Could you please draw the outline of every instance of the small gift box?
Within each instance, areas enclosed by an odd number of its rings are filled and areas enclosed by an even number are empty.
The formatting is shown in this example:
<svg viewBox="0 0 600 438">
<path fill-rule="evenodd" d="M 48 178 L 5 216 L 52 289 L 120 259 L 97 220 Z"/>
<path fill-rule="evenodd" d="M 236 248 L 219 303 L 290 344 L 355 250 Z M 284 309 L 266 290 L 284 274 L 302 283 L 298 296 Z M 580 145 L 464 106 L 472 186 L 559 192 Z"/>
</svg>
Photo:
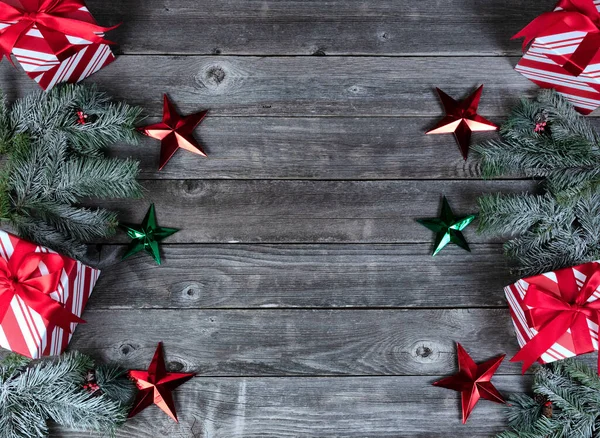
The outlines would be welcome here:
<svg viewBox="0 0 600 438">
<path fill-rule="evenodd" d="M 531 41 L 530 47 L 514 69 L 543 88 L 553 88 L 563 95 L 583 114 L 588 114 L 600 106 L 600 0 L 560 0 L 554 11 L 542 14 L 512 38 L 524 38 L 524 52 Z"/>
<path fill-rule="evenodd" d="M 523 373 L 535 362 L 546 363 L 598 350 L 598 333 L 600 318 L 600 262 L 591 262 L 573 267 L 558 270 L 522 279 L 504 289 L 521 350 L 510 360 L 514 362 L 523 361 Z"/>
<path fill-rule="evenodd" d="M 47 355 L 59 355 L 67 346 L 77 323 L 84 322 L 80 317 L 101 271 L 68 257 L 60 255 L 51 250 L 26 241 L 0 230 L 0 346 L 15 352 L 35 359 Z"/>
<path fill-rule="evenodd" d="M 0 48 L 2 55 L 10 59 L 11 52 L 28 75 L 47 91 L 60 82 L 79 82 L 112 62 L 115 58 L 109 47 L 110 42 L 104 39 L 104 32 L 113 29 L 98 26 L 82 0 L 0 0 Z"/>
</svg>

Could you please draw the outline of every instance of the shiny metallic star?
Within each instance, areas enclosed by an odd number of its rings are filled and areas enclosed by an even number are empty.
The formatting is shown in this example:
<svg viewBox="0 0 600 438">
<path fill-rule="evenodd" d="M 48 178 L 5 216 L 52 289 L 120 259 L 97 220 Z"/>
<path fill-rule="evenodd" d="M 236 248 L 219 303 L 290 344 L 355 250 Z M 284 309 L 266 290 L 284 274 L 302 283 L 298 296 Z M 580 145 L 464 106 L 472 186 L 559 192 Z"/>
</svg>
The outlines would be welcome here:
<svg viewBox="0 0 600 438">
<path fill-rule="evenodd" d="M 434 248 L 433 256 L 439 253 L 447 244 L 451 242 L 470 252 L 468 244 L 461 231 L 465 229 L 477 216 L 473 214 L 463 218 L 456 218 L 453 213 L 446 197 L 443 197 L 441 214 L 439 218 L 421 219 L 417 220 L 420 224 L 437 233 Z"/>
<path fill-rule="evenodd" d="M 491 379 L 505 358 L 505 354 L 477 365 L 461 345 L 457 343 L 457 349 L 459 372 L 452 376 L 440 380 L 433 383 L 433 385 L 457 391 L 461 393 L 462 416 L 462 423 L 465 424 L 470 414 L 479 400 L 481 398 L 498 403 L 506 403 L 503 397 L 491 382 Z"/>
<path fill-rule="evenodd" d="M 178 421 L 176 414 L 174 402 L 172 395 L 173 390 L 195 376 L 195 373 L 170 373 L 166 371 L 162 347 L 162 343 L 159 343 L 153 358 L 149 366 L 147 371 L 139 370 L 133 370 L 129 371 L 129 376 L 135 383 L 139 390 L 133 407 L 128 416 L 132 417 L 154 403 L 175 421 Z"/>
<path fill-rule="evenodd" d="M 157 223 L 154 204 L 151 205 L 141 225 L 125 224 L 119 225 L 128 235 L 132 240 L 123 258 L 124 259 L 144 250 L 153 256 L 157 264 L 161 265 L 159 246 L 158 242 L 180 230 L 173 228 L 159 227 Z"/>
<path fill-rule="evenodd" d="M 461 101 L 457 101 L 438 88 L 437 90 L 447 115 L 433 128 L 425 133 L 428 134 L 444 134 L 453 133 L 462 153 L 464 159 L 467 160 L 471 136 L 471 132 L 478 131 L 492 131 L 498 129 L 497 125 L 478 115 L 477 110 L 482 92 L 483 84 L 475 92 L 465 99 Z"/>
<path fill-rule="evenodd" d="M 164 98 L 163 121 L 158 123 L 138 129 L 146 135 L 161 140 L 161 149 L 159 170 L 161 170 L 179 148 L 184 149 L 196 154 L 206 157 L 206 154 L 200 145 L 193 137 L 193 131 L 204 118 L 208 111 L 204 111 L 186 116 L 180 116 L 175 109 L 169 100 L 168 96 L 165 93 Z"/>
</svg>

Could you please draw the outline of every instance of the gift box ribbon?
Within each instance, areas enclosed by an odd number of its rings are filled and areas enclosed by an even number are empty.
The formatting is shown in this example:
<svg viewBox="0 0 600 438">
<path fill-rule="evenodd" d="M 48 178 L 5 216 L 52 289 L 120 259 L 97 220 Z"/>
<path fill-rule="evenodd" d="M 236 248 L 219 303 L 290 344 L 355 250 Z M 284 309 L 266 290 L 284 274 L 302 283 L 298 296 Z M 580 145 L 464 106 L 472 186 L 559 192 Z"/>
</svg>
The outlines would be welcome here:
<svg viewBox="0 0 600 438">
<path fill-rule="evenodd" d="M 525 51 L 530 42 L 535 38 L 575 31 L 579 31 L 587 33 L 575 51 L 566 61 L 562 67 L 575 76 L 579 76 L 589 64 L 600 48 L 600 14 L 592 0 L 560 0 L 557 6 L 562 9 L 540 15 L 513 37 L 513 39 L 524 38 L 523 51 Z"/>
<path fill-rule="evenodd" d="M 539 332 L 522 347 L 520 351 L 512 358 L 511 362 L 523 361 L 523 373 L 564 335 L 570 329 L 574 349 L 576 354 L 583 354 L 594 350 L 588 319 L 596 323 L 600 323 L 600 300 L 587 302 L 600 285 L 600 266 L 595 264 L 594 270 L 589 274 L 581 289 L 579 289 L 572 268 L 562 269 L 555 272 L 557 278 L 559 294 L 553 292 L 540 285 L 530 283 L 523 301 L 529 308 L 526 312 L 528 324 Z"/>
<path fill-rule="evenodd" d="M 75 50 L 69 41 L 67 35 L 81 38 L 97 44 L 114 44 L 102 38 L 104 33 L 117 27 L 103 27 L 96 24 L 77 19 L 69 16 L 86 6 L 82 0 L 20 0 L 22 8 L 15 7 L 0 1 L 0 21 L 15 22 L 0 33 L 0 40 L 1 60 L 5 55 L 10 61 L 10 54 L 20 39 L 34 26 L 38 29 L 57 57 L 61 61 L 73 55 Z"/>
<path fill-rule="evenodd" d="M 44 319 L 70 333 L 71 329 L 71 323 L 80 323 L 84 321 L 66 309 L 49 295 L 57 290 L 64 266 L 63 258 L 59 254 L 33 252 L 35 245 L 24 242 L 18 244 L 9 260 L 0 257 L 0 323 L 8 311 L 15 296 L 21 299 L 25 305 L 37 312 Z M 41 264 L 45 267 L 46 275 L 40 270 Z"/>
</svg>

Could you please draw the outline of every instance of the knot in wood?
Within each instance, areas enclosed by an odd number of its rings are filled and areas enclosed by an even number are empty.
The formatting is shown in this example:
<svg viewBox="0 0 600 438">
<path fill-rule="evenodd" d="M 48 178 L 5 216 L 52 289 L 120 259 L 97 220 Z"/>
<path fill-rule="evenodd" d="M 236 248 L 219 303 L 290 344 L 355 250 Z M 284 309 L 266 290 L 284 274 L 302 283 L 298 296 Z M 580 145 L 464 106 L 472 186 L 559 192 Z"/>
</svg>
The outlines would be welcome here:
<svg viewBox="0 0 600 438">
<path fill-rule="evenodd" d="M 183 288 L 182 291 L 183 298 L 189 300 L 197 300 L 200 296 L 200 285 L 197 283 L 190 283 Z"/>
<path fill-rule="evenodd" d="M 383 32 L 379 34 L 379 39 L 382 41 L 388 41 L 389 37 L 389 36 L 387 32 Z"/>
<path fill-rule="evenodd" d="M 232 70 L 224 63 L 212 61 L 208 64 L 203 65 L 194 79 L 198 86 L 210 92 L 218 94 L 227 91 L 232 84 L 233 81 Z"/>
<path fill-rule="evenodd" d="M 196 196 L 203 191 L 204 186 L 203 185 L 200 181 L 196 180 L 183 180 L 181 183 L 181 190 L 186 194 L 192 195 Z"/>
<path fill-rule="evenodd" d="M 433 350 L 432 349 L 424 345 L 422 346 L 417 347 L 416 352 L 415 352 L 417 356 L 424 358 L 426 358 L 430 356 L 433 352 Z"/>
<path fill-rule="evenodd" d="M 217 86 L 221 84 L 224 80 L 226 76 L 225 70 L 219 66 L 212 66 L 207 70 L 206 75 L 206 79 L 211 83 Z"/>
<path fill-rule="evenodd" d="M 135 351 L 135 347 L 130 344 L 122 344 L 119 348 L 120 352 L 122 356 L 126 356 L 130 354 L 134 349 Z"/>
<path fill-rule="evenodd" d="M 433 363 L 437 361 L 439 357 L 439 349 L 432 343 L 428 341 L 419 341 L 414 343 L 410 351 L 412 356 L 416 362 L 423 363 Z"/>
<path fill-rule="evenodd" d="M 356 85 L 355 85 L 348 87 L 347 91 L 352 94 L 358 94 L 362 92 L 363 90 L 360 86 Z"/>
<path fill-rule="evenodd" d="M 172 361 L 168 363 L 168 369 L 172 372 L 179 372 L 183 370 L 184 369 L 184 365 L 181 362 L 177 361 Z"/>
</svg>

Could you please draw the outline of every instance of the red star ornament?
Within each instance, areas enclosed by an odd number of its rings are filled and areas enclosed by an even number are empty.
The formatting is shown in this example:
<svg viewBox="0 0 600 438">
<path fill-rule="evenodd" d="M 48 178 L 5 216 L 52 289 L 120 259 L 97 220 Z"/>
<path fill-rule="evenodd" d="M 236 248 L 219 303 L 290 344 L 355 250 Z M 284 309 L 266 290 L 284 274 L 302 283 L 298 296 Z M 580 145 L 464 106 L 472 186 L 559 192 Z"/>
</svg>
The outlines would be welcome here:
<svg viewBox="0 0 600 438">
<path fill-rule="evenodd" d="M 207 156 L 200 145 L 193 137 L 193 131 L 200 123 L 204 118 L 208 112 L 207 110 L 186 116 L 180 116 L 175 109 L 165 93 L 164 97 L 163 118 L 162 122 L 150 125 L 139 129 L 143 134 L 161 141 L 161 149 L 159 170 L 161 170 L 179 148 L 183 149 L 205 157 Z"/>
<path fill-rule="evenodd" d="M 425 133 L 428 134 L 444 134 L 453 133 L 462 153 L 464 159 L 466 160 L 468 156 L 471 133 L 477 131 L 490 131 L 497 130 L 498 126 L 477 114 L 477 110 L 484 85 L 481 85 L 477 90 L 468 97 L 461 101 L 457 101 L 449 96 L 439 88 L 436 88 L 442 102 L 446 115 L 435 127 Z"/>
<path fill-rule="evenodd" d="M 504 398 L 491 383 L 491 379 L 506 356 L 505 354 L 477 365 L 461 345 L 457 343 L 457 352 L 459 368 L 459 372 L 452 376 L 440 380 L 433 383 L 433 385 L 450 389 L 461 392 L 462 416 L 462 423 L 465 424 L 469 416 L 480 398 L 492 401 L 498 403 L 505 403 Z"/>
<path fill-rule="evenodd" d="M 162 342 L 160 342 L 157 347 L 156 351 L 147 371 L 135 370 L 129 370 L 129 377 L 134 381 L 139 390 L 133 407 L 129 413 L 130 418 L 136 415 L 150 405 L 155 404 L 175 421 L 178 422 L 172 395 L 173 390 L 190 379 L 195 376 L 195 373 L 170 373 L 166 371 L 162 346 Z"/>
</svg>

